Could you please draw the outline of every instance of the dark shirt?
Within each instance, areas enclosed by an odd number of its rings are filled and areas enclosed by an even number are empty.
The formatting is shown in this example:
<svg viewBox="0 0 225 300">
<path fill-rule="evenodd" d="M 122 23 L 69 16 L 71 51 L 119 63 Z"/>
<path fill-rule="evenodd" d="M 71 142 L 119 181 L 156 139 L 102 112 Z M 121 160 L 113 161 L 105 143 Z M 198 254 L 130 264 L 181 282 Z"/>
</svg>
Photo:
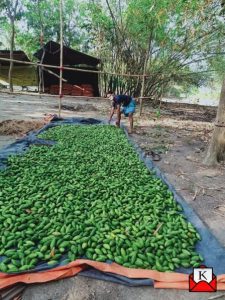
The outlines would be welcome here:
<svg viewBox="0 0 225 300">
<path fill-rule="evenodd" d="M 113 107 L 116 108 L 117 108 L 117 104 L 118 105 L 128 106 L 130 103 L 132 99 L 132 97 L 127 95 L 116 95 L 118 96 L 114 96 L 113 101 Z"/>
</svg>

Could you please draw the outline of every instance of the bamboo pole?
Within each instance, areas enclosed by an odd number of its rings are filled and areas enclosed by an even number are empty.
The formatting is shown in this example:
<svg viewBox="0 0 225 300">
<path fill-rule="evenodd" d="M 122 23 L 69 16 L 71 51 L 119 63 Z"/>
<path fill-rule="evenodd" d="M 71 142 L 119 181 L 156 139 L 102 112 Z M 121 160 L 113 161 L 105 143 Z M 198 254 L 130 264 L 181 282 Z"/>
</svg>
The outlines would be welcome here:
<svg viewBox="0 0 225 300">
<path fill-rule="evenodd" d="M 143 106 L 143 99 L 144 95 L 145 81 L 146 76 L 147 75 L 143 74 L 142 83 L 141 93 L 140 102 L 140 110 L 139 114 L 141 117 Z"/>
<path fill-rule="evenodd" d="M 11 22 L 11 31 L 10 44 L 10 64 L 8 76 L 9 82 L 9 87 L 11 94 L 13 91 L 13 77 L 12 79 L 13 73 L 13 68 L 14 64 L 13 59 L 15 43 L 15 16 L 11 16 L 10 20 Z"/>
<path fill-rule="evenodd" d="M 42 75 L 42 90 L 43 94 L 45 91 L 45 87 L 44 78 L 44 74 L 43 69 L 41 73 Z"/>
<path fill-rule="evenodd" d="M 47 69 L 48 68 L 44 68 L 43 66 L 43 70 L 47 72 L 60 79 L 60 76 L 52 71 Z M 62 78 L 63 83 L 64 82 L 69 82 L 64 78 Z"/>
<path fill-rule="evenodd" d="M 59 117 L 61 117 L 61 112 L 62 100 L 62 96 L 63 98 L 62 92 L 63 70 L 63 0 L 60 0 L 60 8 L 59 6 L 60 12 L 60 71 L 59 88 Z"/>
<path fill-rule="evenodd" d="M 106 74 L 113 76 L 115 75 L 127 77 L 141 77 L 144 75 L 128 74 L 122 74 L 110 72 L 99 71 L 93 70 L 81 69 L 73 67 L 68 67 L 64 66 L 63 69 L 65 70 L 69 70 L 81 72 L 88 73 Z M 49 68 L 60 69 L 60 66 L 51 65 L 47 64 L 44 64 L 32 62 L 28 62 L 24 61 L 16 60 L 13 59 L 14 62 L 26 65 L 40 66 Z M 0 56 L 0 61 L 11 61 L 10 59 L 2 58 Z"/>
<path fill-rule="evenodd" d="M 143 74 L 131 74 L 117 73 L 101 71 L 91 70 L 75 68 L 76 67 L 68 67 L 64 66 L 63 68 L 64 70 L 68 70 L 81 72 L 88 73 L 86 72 L 93 73 L 102 74 L 106 74 L 110 75 L 115 76 L 115 75 L 123 77 L 139 77 L 143 78 L 145 75 L 145 78 L 149 78 L 153 75 L 155 74 L 157 75 L 162 74 L 166 75 L 171 73 L 161 72 L 151 72 L 151 75 Z M 0 61 L 5 61 L 9 62 L 12 61 L 16 63 L 27 65 L 40 66 L 49 68 L 60 69 L 60 66 L 51 65 L 47 64 L 43 64 L 39 63 L 22 61 L 13 59 L 12 60 L 10 59 L 0 57 Z M 200 74 L 205 73 L 216 72 L 216 70 L 209 70 L 207 71 L 190 72 L 184 73 L 180 73 L 179 76 L 185 76 L 195 74 Z"/>
<path fill-rule="evenodd" d="M 40 33 L 40 44 L 41 48 L 43 48 L 44 34 L 43 21 L 41 11 L 40 4 L 40 0 L 38 0 L 38 4 L 37 2 L 38 7 L 38 11 L 40 22 L 40 28 L 41 26 Z M 43 71 L 42 67 L 39 67 L 39 89 L 38 87 L 39 92 L 39 96 L 41 99 L 41 88 L 43 93 L 45 92 L 44 84 L 44 80 Z M 41 59 L 41 63 L 43 63 L 44 55 L 45 57 L 45 50 L 43 49 L 42 57 Z"/>
<path fill-rule="evenodd" d="M 40 65 L 39 70 L 39 89 L 38 87 L 39 91 L 39 96 L 41 99 L 41 88 L 43 88 L 43 73 L 42 68 Z M 41 65 L 43 63 L 43 61 L 45 54 L 45 50 L 43 50 L 41 61 Z"/>
</svg>

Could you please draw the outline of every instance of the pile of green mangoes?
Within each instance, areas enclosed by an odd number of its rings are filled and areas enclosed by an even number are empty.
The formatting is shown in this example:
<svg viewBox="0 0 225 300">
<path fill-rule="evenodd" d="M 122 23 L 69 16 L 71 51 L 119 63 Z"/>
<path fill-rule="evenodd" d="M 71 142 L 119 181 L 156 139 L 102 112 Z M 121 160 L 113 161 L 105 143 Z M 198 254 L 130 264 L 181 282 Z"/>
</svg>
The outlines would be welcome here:
<svg viewBox="0 0 225 300">
<path fill-rule="evenodd" d="M 192 224 L 188 222 L 183 214 L 181 206 L 174 200 L 171 192 L 166 185 L 145 167 L 122 130 L 112 126 L 100 125 L 81 126 L 77 125 L 63 125 L 48 130 L 39 136 L 42 138 L 57 141 L 53 147 L 41 146 L 31 146 L 25 154 L 8 157 L 8 168 L 0 172 L 0 254 L 3 258 L 0 263 L 0 271 L 5 272 L 19 272 L 34 269 L 38 264 L 46 263 L 50 266 L 55 266 L 66 257 L 65 263 L 80 258 L 84 258 L 104 262 L 110 260 L 126 267 L 135 268 L 153 269 L 161 271 L 172 271 L 179 267 L 199 266 L 204 259 L 195 251 L 196 242 L 201 239 Z"/>
</svg>

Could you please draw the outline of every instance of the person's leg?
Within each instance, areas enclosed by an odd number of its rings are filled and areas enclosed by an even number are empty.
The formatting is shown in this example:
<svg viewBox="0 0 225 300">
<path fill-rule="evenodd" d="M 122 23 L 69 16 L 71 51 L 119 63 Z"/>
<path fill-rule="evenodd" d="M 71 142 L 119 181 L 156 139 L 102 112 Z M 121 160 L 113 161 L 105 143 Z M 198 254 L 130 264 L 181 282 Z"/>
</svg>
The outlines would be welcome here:
<svg viewBox="0 0 225 300">
<path fill-rule="evenodd" d="M 119 127 L 120 127 L 121 115 L 121 110 L 119 106 L 117 109 L 117 117 L 116 126 Z"/>
<path fill-rule="evenodd" d="M 136 103 L 134 99 L 133 98 L 131 102 L 130 102 L 128 106 L 124 107 L 124 112 L 125 116 L 128 116 L 129 120 L 129 126 L 130 124 L 129 133 L 131 133 L 133 132 L 133 115 L 135 112 Z"/>
<path fill-rule="evenodd" d="M 130 123 L 129 133 L 132 133 L 133 131 L 133 113 L 129 113 L 129 125 Z"/>
</svg>

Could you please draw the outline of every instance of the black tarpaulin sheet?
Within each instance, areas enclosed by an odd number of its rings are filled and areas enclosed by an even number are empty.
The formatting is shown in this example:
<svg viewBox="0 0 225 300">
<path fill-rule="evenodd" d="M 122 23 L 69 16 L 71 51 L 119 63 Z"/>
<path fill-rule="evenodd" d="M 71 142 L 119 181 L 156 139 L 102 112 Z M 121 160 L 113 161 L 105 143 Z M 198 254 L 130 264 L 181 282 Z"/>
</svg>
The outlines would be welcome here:
<svg viewBox="0 0 225 300">
<path fill-rule="evenodd" d="M 128 139 L 138 154 L 141 160 L 143 160 L 146 166 L 149 170 L 154 171 L 156 176 L 166 183 L 169 188 L 173 193 L 175 199 L 183 208 L 183 212 L 187 219 L 189 221 L 193 224 L 200 234 L 203 239 L 197 243 L 196 250 L 203 255 L 204 259 L 205 259 L 204 264 L 213 268 L 216 275 L 225 274 L 225 249 L 210 231 L 195 212 L 177 192 L 167 179 L 165 175 L 155 165 L 149 157 L 148 159 L 136 143 L 135 144 L 125 130 Z M 1 150 L 0 151 L 0 168 L 4 168 L 7 167 L 7 157 L 12 154 L 23 154 L 28 149 L 30 145 L 35 144 L 51 146 L 56 142 L 52 141 L 48 141 L 40 139 L 36 136 L 39 134 L 50 128 L 66 124 L 82 125 L 101 124 L 105 124 L 107 122 L 90 118 L 89 119 L 81 118 L 70 118 L 60 121 L 52 122 L 36 132 L 31 132 L 24 138 Z M 81 271 L 79 275 L 92 277 L 93 278 L 115 282 L 131 286 L 153 285 L 153 280 L 149 279 L 131 279 L 127 277 L 115 274 L 101 272 L 92 268 Z M 45 264 L 41 264 L 33 270 L 38 272 L 52 268 Z M 180 268 L 175 271 L 177 272 L 189 274 L 193 271 L 190 269 Z M 66 262 L 64 257 L 60 263 L 53 267 L 63 266 Z"/>
</svg>

